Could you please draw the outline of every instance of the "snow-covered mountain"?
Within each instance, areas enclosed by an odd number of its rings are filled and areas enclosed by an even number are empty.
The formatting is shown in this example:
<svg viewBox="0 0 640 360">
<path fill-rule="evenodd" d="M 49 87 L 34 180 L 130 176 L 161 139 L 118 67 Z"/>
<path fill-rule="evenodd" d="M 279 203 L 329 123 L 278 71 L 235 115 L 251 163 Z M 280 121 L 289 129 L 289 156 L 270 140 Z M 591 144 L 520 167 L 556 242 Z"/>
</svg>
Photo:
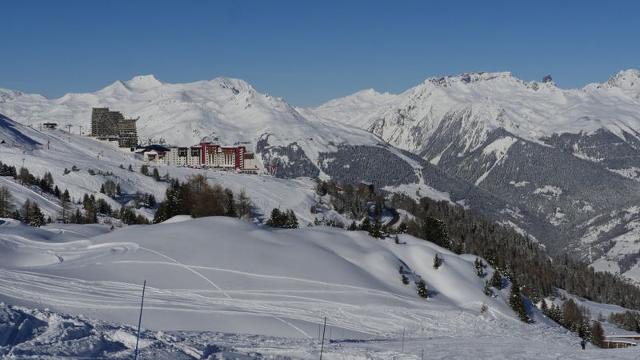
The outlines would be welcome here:
<svg viewBox="0 0 640 360">
<path fill-rule="evenodd" d="M 634 230 L 639 213 L 632 207 L 639 201 L 640 147 L 640 70 L 620 71 L 604 84 L 591 84 L 581 89 L 561 89 L 549 78 L 541 82 L 522 81 L 509 73 L 470 73 L 454 76 L 431 78 L 397 96 L 366 91 L 332 101 L 319 107 L 299 110 L 308 117 L 334 121 L 361 127 L 379 136 L 390 144 L 418 155 L 451 175 L 463 178 L 520 209 L 527 209 L 529 218 L 536 217 L 556 230 L 527 227 L 527 231 L 543 241 L 553 250 L 577 250 L 588 260 L 609 259 L 615 263 L 627 256 L 627 269 L 630 262 L 627 255 L 638 252 L 637 246 L 616 244 L 624 239 L 619 236 Z M 612 222 L 617 224 L 616 231 L 597 227 Z M 613 248 L 626 250 L 614 253 L 608 252 Z"/>
<path fill-rule="evenodd" d="M 3 91 L 0 102 L 0 113 L 24 124 L 35 126 L 47 121 L 54 121 L 62 125 L 72 124 L 77 133 L 82 125 L 86 133 L 90 130 L 91 107 L 108 107 L 122 112 L 127 117 L 139 118 L 138 125 L 139 136 L 142 141 L 163 140 L 170 144 L 186 146 L 197 143 L 203 138 L 217 139 L 224 144 L 246 143 L 254 150 L 258 144 L 265 161 L 278 155 L 281 160 L 287 157 L 290 162 L 298 161 L 295 175 L 318 174 L 316 166 L 320 152 L 335 151 L 340 144 L 363 145 L 376 145 L 382 141 L 359 129 L 334 123 L 308 121 L 282 99 L 259 93 L 250 84 L 238 79 L 222 78 L 185 84 L 171 84 L 159 82 L 153 75 L 135 76 L 129 81 L 118 81 L 94 93 L 69 94 L 57 99 L 48 99 L 39 95 L 33 95 L 12 91 Z"/>
<path fill-rule="evenodd" d="M 550 79 L 540 82 L 524 82 L 507 73 L 473 73 L 430 79 L 400 94 L 381 94 L 369 89 L 311 109 L 294 108 L 281 99 L 259 93 L 243 80 L 223 78 L 186 84 L 166 84 L 149 75 L 116 82 L 96 92 L 83 94 L 69 94 L 57 99 L 0 89 L 0 112 L 22 123 L 35 127 L 46 121 L 75 125 L 74 132 L 82 125 L 88 132 L 91 107 L 104 106 L 121 111 L 128 117 L 138 117 L 140 139 L 161 139 L 174 144 L 193 144 L 205 136 L 225 143 L 243 143 L 258 153 L 262 166 L 275 164 L 276 176 L 282 178 L 318 177 L 350 182 L 368 181 L 383 189 L 463 203 L 502 223 L 510 224 L 543 242 L 553 251 L 576 251 L 586 259 L 606 268 L 630 274 L 640 273 L 634 257 L 638 247 L 629 243 L 640 219 L 640 213 L 634 206 L 640 199 L 640 71 L 628 70 L 619 73 L 603 84 L 591 84 L 581 89 L 560 89 Z M 8 144 L 18 142 L 33 149 L 42 149 L 44 142 L 29 144 L 5 123 L 3 132 Z M 89 147 L 94 143 L 82 136 L 77 140 Z M 14 166 L 20 164 L 22 157 L 16 153 L 12 158 Z M 65 140 L 61 132 L 56 132 L 58 140 Z"/>
<path fill-rule="evenodd" d="M 306 118 L 283 100 L 259 93 L 243 80 L 221 78 L 187 84 L 168 84 L 160 82 L 152 76 L 139 76 L 127 81 L 119 81 L 95 93 L 83 94 L 68 94 L 58 99 L 47 99 L 39 95 L 31 95 L 7 90 L 0 105 L 0 113 L 11 114 L 19 123 L 28 124 L 32 128 L 9 121 L 0 123 L 0 127 L 21 129 L 35 139 L 42 139 L 40 145 L 32 145 L 27 153 L 34 153 L 33 163 L 37 163 L 54 158 L 66 163 L 57 170 L 61 173 L 65 167 L 69 168 L 76 155 L 42 151 L 53 136 L 58 145 L 50 149 L 66 148 L 68 142 L 77 143 L 74 150 L 94 158 L 90 161 L 108 160 L 107 168 L 132 160 L 132 156 L 90 139 L 60 131 L 36 130 L 42 122 L 55 121 L 61 125 L 76 124 L 72 131 L 77 133 L 81 124 L 87 133 L 90 123 L 92 106 L 108 106 L 131 117 L 139 117 L 139 133 L 142 138 L 162 138 L 170 143 L 185 145 L 196 143 L 204 136 L 215 139 L 224 144 L 243 143 L 259 154 L 258 159 L 265 165 L 275 163 L 275 175 L 279 178 L 331 178 L 352 183 L 363 181 L 372 183 L 378 188 L 406 193 L 411 196 L 426 196 L 441 200 L 464 203 L 482 210 L 488 209 L 492 218 L 503 218 L 499 211 L 510 207 L 500 200 L 464 181 L 448 175 L 423 159 L 388 145 L 376 135 L 362 129 L 337 122 Z M 10 152 L 16 155 L 7 158 L 14 166 L 20 166 L 26 143 L 12 140 L 5 143 L 5 147 L 17 144 Z M 265 203 L 277 208 L 280 200 L 273 197 L 261 196 Z M 189 173 L 189 169 L 170 169 L 172 176 Z M 516 224 L 520 223 L 518 218 L 511 216 L 509 220 Z M 233 182 L 225 181 L 223 185 L 233 187 Z"/>
</svg>

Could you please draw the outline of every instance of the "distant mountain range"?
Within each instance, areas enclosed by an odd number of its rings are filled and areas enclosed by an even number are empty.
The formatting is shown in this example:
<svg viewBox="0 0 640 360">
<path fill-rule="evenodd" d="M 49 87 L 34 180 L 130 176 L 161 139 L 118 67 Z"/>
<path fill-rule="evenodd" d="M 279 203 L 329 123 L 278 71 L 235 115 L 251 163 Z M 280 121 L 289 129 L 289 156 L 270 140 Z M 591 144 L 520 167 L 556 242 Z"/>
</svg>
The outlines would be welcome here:
<svg viewBox="0 0 640 360">
<path fill-rule="evenodd" d="M 640 70 L 627 70 L 619 73 L 603 84 L 591 84 L 581 89 L 560 89 L 549 78 L 542 82 L 528 82 L 517 79 L 509 73 L 472 73 L 430 79 L 400 94 L 381 94 L 369 89 L 314 108 L 294 108 L 282 99 L 259 93 L 243 80 L 223 78 L 186 84 L 165 84 L 150 76 L 139 76 L 127 81 L 118 81 L 94 93 L 66 95 L 57 99 L 0 89 L 0 112 L 18 122 L 33 126 L 46 121 L 82 126 L 88 131 L 91 107 L 107 106 L 129 117 L 139 117 L 138 130 L 142 141 L 164 141 L 171 144 L 190 145 L 204 137 L 217 138 L 223 143 L 244 143 L 258 153 L 263 166 L 274 165 L 278 177 L 329 177 L 344 181 L 368 181 L 390 191 L 403 191 L 412 196 L 428 196 L 457 202 L 473 208 L 496 220 L 536 238 L 553 251 L 570 251 L 593 263 L 597 269 L 619 272 L 640 281 L 640 244 L 640 169 Z"/>
</svg>

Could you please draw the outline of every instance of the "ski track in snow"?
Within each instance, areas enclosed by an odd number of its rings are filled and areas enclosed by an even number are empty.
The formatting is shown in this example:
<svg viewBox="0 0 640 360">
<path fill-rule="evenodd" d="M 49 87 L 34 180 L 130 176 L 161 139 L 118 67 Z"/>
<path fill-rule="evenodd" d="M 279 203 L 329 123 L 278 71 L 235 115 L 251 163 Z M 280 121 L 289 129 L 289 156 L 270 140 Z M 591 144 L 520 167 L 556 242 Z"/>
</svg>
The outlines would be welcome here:
<svg viewBox="0 0 640 360">
<path fill-rule="evenodd" d="M 193 273 L 204 280 L 210 284 L 219 291 L 225 296 L 229 299 L 233 299 L 230 295 L 208 278 L 199 272 L 195 270 L 191 267 L 180 262 L 164 254 L 154 250 L 145 247 L 141 247 L 141 249 L 152 253 L 165 258 L 182 267 Z M 275 319 L 289 326 L 303 335 L 308 338 L 312 338 L 308 334 L 301 329 L 283 319 L 278 317 L 279 316 L 272 315 Z"/>
</svg>

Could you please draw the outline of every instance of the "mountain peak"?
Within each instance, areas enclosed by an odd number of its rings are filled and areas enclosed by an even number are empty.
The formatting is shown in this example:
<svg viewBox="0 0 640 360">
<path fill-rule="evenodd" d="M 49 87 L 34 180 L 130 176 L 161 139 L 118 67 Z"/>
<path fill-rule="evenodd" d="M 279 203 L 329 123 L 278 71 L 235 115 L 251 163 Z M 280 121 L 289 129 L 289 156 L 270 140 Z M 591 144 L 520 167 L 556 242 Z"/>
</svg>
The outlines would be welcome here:
<svg viewBox="0 0 640 360">
<path fill-rule="evenodd" d="M 628 69 L 620 71 L 615 75 L 610 78 L 607 82 L 607 84 L 613 87 L 617 87 L 623 89 L 640 89 L 640 70 L 636 69 Z"/>
<path fill-rule="evenodd" d="M 129 80 L 124 83 L 127 87 L 131 89 L 146 90 L 161 86 L 162 84 L 154 75 L 150 74 L 148 75 L 140 75 L 136 76 Z"/>
<path fill-rule="evenodd" d="M 462 73 L 462 74 L 428 78 L 425 82 L 428 82 L 436 85 L 445 86 L 451 85 L 457 83 L 467 84 L 498 79 L 515 79 L 511 72 L 505 71 L 507 72 L 474 72 Z"/>
</svg>

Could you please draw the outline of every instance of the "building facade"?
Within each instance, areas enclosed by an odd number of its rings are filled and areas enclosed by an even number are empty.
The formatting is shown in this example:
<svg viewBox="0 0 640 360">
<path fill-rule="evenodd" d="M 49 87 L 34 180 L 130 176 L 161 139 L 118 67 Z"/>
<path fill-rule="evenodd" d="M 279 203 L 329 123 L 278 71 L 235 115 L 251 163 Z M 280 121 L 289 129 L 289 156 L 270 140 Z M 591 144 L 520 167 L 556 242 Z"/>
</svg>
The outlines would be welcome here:
<svg viewBox="0 0 640 360">
<path fill-rule="evenodd" d="M 254 154 L 246 151 L 245 146 L 222 146 L 208 142 L 188 147 L 168 147 L 166 151 L 162 151 L 157 148 L 142 151 L 143 158 L 146 162 L 183 167 L 206 168 L 214 168 L 247 172 L 257 173 L 258 169 Z"/>
<path fill-rule="evenodd" d="M 137 134 L 136 119 L 126 119 L 119 111 L 110 111 L 109 108 L 92 108 L 91 131 L 91 136 L 101 140 L 112 141 L 117 141 L 119 146 L 131 148 L 136 147 L 138 143 Z"/>
</svg>

